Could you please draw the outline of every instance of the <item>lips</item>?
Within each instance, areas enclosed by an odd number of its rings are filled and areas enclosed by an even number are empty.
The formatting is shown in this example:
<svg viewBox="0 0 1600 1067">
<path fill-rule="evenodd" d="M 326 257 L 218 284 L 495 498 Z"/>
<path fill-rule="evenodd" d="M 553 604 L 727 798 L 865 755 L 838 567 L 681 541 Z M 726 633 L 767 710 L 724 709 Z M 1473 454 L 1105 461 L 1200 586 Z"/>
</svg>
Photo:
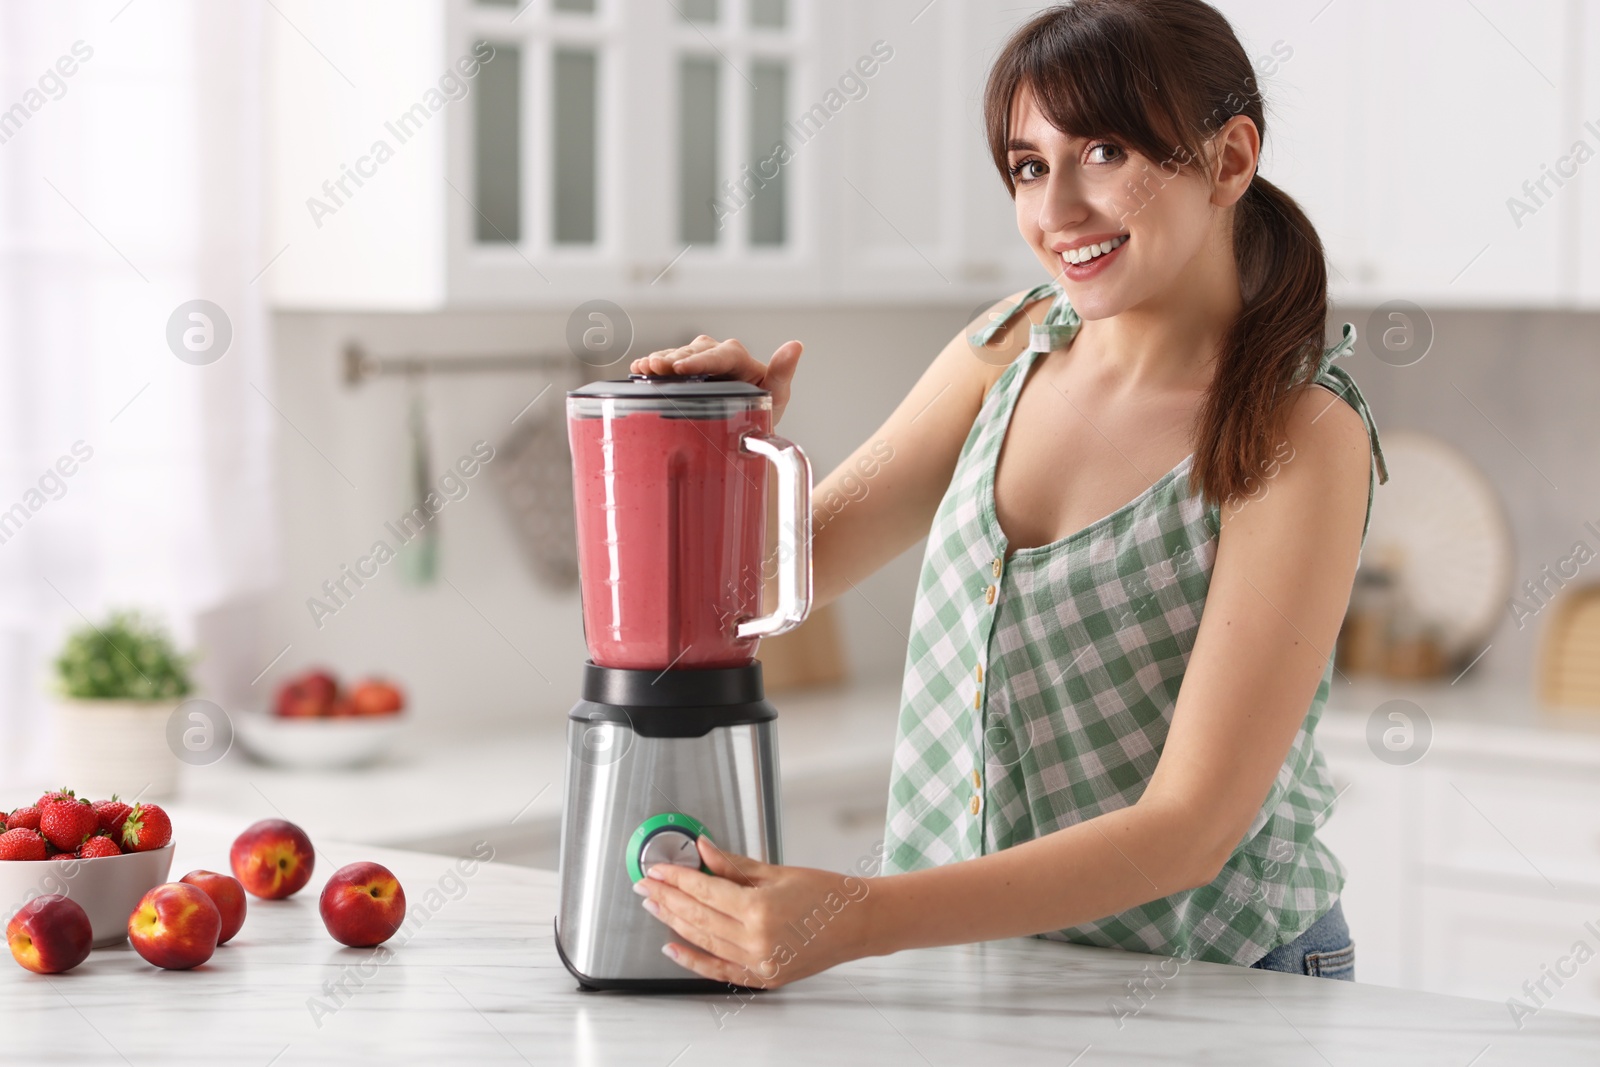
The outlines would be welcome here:
<svg viewBox="0 0 1600 1067">
<path fill-rule="evenodd" d="M 1121 250 L 1130 240 L 1129 235 L 1122 234 L 1097 242 L 1084 244 L 1060 253 L 1060 258 L 1063 264 L 1063 275 L 1075 281 L 1084 281 L 1096 276 L 1109 267 L 1111 263 L 1120 257 Z"/>
</svg>

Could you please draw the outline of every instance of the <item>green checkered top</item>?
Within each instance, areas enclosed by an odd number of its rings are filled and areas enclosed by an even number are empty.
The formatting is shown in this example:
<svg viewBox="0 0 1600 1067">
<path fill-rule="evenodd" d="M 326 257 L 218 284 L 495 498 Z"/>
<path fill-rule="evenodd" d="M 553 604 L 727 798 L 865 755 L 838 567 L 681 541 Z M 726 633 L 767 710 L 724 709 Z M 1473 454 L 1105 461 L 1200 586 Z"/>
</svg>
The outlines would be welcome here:
<svg viewBox="0 0 1600 1067">
<path fill-rule="evenodd" d="M 1192 454 L 1128 504 L 1074 534 L 1045 546 L 1019 548 L 1008 560 L 993 501 L 994 472 L 1002 438 L 1030 367 L 1041 353 L 1071 344 L 1080 322 L 1058 285 L 1047 282 L 969 339 L 980 346 L 1028 302 L 1055 294 L 1043 324 L 1032 327 L 1030 347 L 1009 366 L 986 395 L 930 529 L 913 611 L 887 812 L 885 874 L 977 858 L 1137 802 L 1158 763 L 1205 603 L 1220 527 L 1220 508 L 1188 490 Z M 1313 734 L 1328 695 L 1333 667 L 1332 655 L 1285 762 L 1241 844 L 1213 882 L 1041 937 L 1247 966 L 1304 931 L 1333 905 L 1344 884 L 1344 868 L 1314 833 L 1337 799 Z M 1311 376 L 1355 407 L 1365 421 L 1381 481 L 1388 477 L 1371 412 L 1349 374 L 1332 361 L 1353 348 L 1355 331 L 1347 323 L 1342 342 L 1326 350 Z M 1378 475 L 1370 483 L 1364 542 Z"/>
</svg>

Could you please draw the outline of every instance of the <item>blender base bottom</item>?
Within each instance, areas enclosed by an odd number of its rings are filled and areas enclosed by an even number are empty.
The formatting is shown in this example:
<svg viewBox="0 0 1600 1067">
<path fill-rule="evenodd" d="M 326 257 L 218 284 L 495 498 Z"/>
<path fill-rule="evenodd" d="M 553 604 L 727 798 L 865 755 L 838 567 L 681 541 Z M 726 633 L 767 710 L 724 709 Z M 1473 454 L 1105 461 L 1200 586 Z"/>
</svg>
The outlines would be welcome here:
<svg viewBox="0 0 1600 1067">
<path fill-rule="evenodd" d="M 675 993 L 684 994 L 699 993 L 763 993 L 765 989 L 740 985 L 701 977 L 664 979 L 658 978 L 598 978 L 585 975 L 578 971 L 568 958 L 562 946 L 559 927 L 559 918 L 553 918 L 554 939 L 556 950 L 564 966 L 577 979 L 580 990 L 584 992 L 611 991 L 643 993 Z"/>
</svg>

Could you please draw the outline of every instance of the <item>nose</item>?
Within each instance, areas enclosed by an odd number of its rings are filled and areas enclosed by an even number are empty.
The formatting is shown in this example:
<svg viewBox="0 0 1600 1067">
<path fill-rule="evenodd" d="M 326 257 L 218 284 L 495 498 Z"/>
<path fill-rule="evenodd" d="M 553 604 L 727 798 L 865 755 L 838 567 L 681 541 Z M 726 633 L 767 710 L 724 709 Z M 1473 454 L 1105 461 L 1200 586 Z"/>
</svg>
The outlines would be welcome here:
<svg viewBox="0 0 1600 1067">
<path fill-rule="evenodd" d="M 1036 224 L 1045 235 L 1062 233 L 1080 226 L 1089 216 L 1090 210 L 1079 181 L 1070 168 L 1057 168 L 1050 171 L 1043 197 L 1038 202 Z"/>
</svg>

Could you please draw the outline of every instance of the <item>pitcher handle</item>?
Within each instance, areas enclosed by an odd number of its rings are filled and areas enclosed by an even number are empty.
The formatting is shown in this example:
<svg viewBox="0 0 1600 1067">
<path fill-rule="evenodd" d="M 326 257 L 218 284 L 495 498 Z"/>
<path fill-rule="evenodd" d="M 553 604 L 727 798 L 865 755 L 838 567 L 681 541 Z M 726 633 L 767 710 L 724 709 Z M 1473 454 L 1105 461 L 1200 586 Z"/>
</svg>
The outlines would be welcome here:
<svg viewBox="0 0 1600 1067">
<path fill-rule="evenodd" d="M 766 457 L 775 467 L 778 478 L 779 569 L 778 602 L 771 614 L 740 620 L 735 630 L 738 638 L 768 637 L 783 633 L 800 625 L 809 613 L 813 594 L 811 560 L 812 532 L 810 500 L 812 487 L 810 462 L 801 449 L 783 437 L 772 434 L 752 433 L 741 440 L 741 451 Z M 787 548 L 788 559 L 782 558 Z"/>
</svg>

